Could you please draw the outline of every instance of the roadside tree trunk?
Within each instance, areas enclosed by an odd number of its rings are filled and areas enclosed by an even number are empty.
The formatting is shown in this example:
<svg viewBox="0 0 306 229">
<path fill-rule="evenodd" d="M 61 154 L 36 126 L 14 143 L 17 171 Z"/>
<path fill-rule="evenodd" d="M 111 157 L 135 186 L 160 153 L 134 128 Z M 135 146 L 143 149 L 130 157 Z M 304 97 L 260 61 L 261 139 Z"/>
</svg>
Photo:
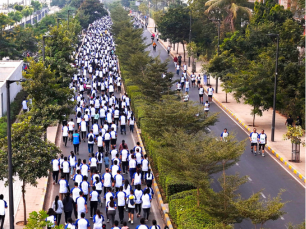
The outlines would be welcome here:
<svg viewBox="0 0 306 229">
<path fill-rule="evenodd" d="M 178 53 L 179 43 L 177 43 L 177 55 Z"/>
<path fill-rule="evenodd" d="M 185 45 L 183 41 L 183 45 L 184 57 L 184 62 L 186 62 L 185 57 Z"/>
<path fill-rule="evenodd" d="M 24 225 L 28 224 L 27 223 L 26 207 L 25 194 L 26 190 L 25 192 L 25 187 L 26 185 L 24 181 L 23 180 L 22 189 L 22 196 L 24 208 L 23 211 L 24 209 Z"/>
</svg>

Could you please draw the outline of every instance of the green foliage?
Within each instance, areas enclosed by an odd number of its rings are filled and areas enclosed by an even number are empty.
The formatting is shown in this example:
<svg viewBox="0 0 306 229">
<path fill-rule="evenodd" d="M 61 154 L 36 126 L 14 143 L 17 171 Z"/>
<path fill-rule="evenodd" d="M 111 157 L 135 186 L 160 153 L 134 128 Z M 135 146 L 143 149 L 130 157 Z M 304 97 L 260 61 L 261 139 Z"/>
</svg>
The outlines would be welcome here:
<svg viewBox="0 0 306 229">
<path fill-rule="evenodd" d="M 96 20 L 99 19 L 104 16 L 107 15 L 107 11 L 104 8 L 102 3 L 98 0 L 85 0 L 80 6 L 79 11 L 84 13 L 82 14 L 79 13 L 78 16 L 80 23 L 83 28 L 85 28 L 90 24 Z"/>
<path fill-rule="evenodd" d="M 284 206 L 286 204 L 281 202 L 281 195 L 283 191 L 281 191 L 276 197 L 272 198 L 268 196 L 267 200 L 262 200 L 260 196 L 261 196 L 259 192 L 252 195 L 249 199 L 245 200 L 238 199 L 238 201 L 232 204 L 234 204 L 234 205 L 242 216 L 251 220 L 254 225 L 259 224 L 260 224 L 260 228 L 263 228 L 264 223 L 268 221 L 269 220 L 276 220 L 278 219 L 283 215 L 287 213 L 281 210 Z"/>
<path fill-rule="evenodd" d="M 68 0 L 52 0 L 51 4 L 49 5 L 53 6 L 57 6 L 61 8 L 62 8 L 66 5 L 67 1 Z"/>
<path fill-rule="evenodd" d="M 42 8 L 42 4 L 38 1 L 32 0 L 31 2 L 31 6 L 33 6 L 35 12 L 36 11 L 43 9 Z"/>
<path fill-rule="evenodd" d="M 23 6 L 21 5 L 15 4 L 14 7 L 14 9 L 21 12 L 23 10 Z"/>
<path fill-rule="evenodd" d="M 32 106 L 30 111 L 25 114 L 28 116 L 34 124 L 41 125 L 46 129 L 48 126 L 56 120 L 62 120 L 63 116 L 71 113 L 74 103 L 70 99 L 73 93 L 68 87 L 61 87 L 62 78 L 56 76 L 55 72 L 51 70 L 50 65 L 46 68 L 42 62 L 37 62 L 37 63 L 30 59 L 30 65 L 27 74 L 23 74 L 23 78 L 30 79 L 23 83 L 22 84 L 23 88 L 29 95 L 32 100 Z"/>
<path fill-rule="evenodd" d="M 304 135 L 304 130 L 300 127 L 302 126 L 294 126 L 296 127 L 291 126 L 287 126 L 287 133 L 283 135 L 283 140 L 291 140 L 291 143 L 295 144 L 299 144 L 301 143 L 304 147 L 305 145 L 305 140 L 302 140 L 302 138 Z"/>
<path fill-rule="evenodd" d="M 254 125 L 255 115 L 261 116 L 263 111 L 268 109 L 272 106 L 274 85 L 275 67 L 276 40 L 266 35 L 270 33 L 277 33 L 280 37 L 279 48 L 277 101 L 276 108 L 288 116 L 289 111 L 294 117 L 298 115 L 304 117 L 305 111 L 305 59 L 300 57 L 297 46 L 301 44 L 303 28 L 299 22 L 292 19 L 292 13 L 277 4 L 274 1 L 270 0 L 263 3 L 256 2 L 254 15 L 250 23 L 245 30 L 243 29 L 232 34 L 224 40 L 220 47 L 221 52 L 220 56 L 215 56 L 205 68 L 214 76 L 221 77 L 225 91 L 230 92 L 232 91 L 236 100 L 249 104 L 253 107 L 251 114 L 254 116 L 253 121 Z"/>
<path fill-rule="evenodd" d="M 24 9 L 21 11 L 24 17 L 28 17 L 29 16 L 33 13 L 34 9 L 32 7 L 28 6 L 24 7 L 26 8 L 22 8 Z"/>
<path fill-rule="evenodd" d="M 34 229 L 32 228 L 39 229 L 45 229 L 46 227 L 50 227 L 54 225 L 50 222 L 45 220 L 48 216 L 47 212 L 43 210 L 42 210 L 38 212 L 34 211 L 29 214 L 29 217 L 27 221 L 27 225 L 24 227 L 27 229 Z M 64 226 L 62 225 L 56 225 L 56 226 L 52 228 L 56 229 L 64 229 Z"/>
<path fill-rule="evenodd" d="M 157 23 L 158 28 L 160 33 L 161 33 L 161 38 L 165 40 L 169 38 L 172 43 L 178 43 L 178 42 L 182 43 L 188 40 L 189 36 L 189 12 L 188 8 L 184 8 L 183 6 L 178 6 L 175 8 L 171 8 L 164 14 L 159 23 Z"/>
<path fill-rule="evenodd" d="M 144 15 L 147 15 L 149 10 L 149 9 L 147 5 L 148 4 L 146 4 L 142 2 L 139 6 L 140 7 L 138 7 L 140 12 Z"/>
<path fill-rule="evenodd" d="M 14 11 L 16 12 L 12 11 L 14 12 L 10 12 L 9 11 L 8 16 L 14 23 L 13 24 L 17 22 L 21 21 L 21 20 L 23 17 L 22 13 L 19 11 Z M 12 25 L 12 24 L 13 23 L 9 24 Z"/>
</svg>

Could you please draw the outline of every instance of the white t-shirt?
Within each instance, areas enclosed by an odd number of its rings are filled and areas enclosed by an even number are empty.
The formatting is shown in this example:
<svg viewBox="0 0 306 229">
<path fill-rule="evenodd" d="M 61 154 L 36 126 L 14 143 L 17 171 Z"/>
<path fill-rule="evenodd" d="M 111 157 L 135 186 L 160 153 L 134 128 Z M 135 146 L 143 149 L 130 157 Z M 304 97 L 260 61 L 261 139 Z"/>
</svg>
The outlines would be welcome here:
<svg viewBox="0 0 306 229">
<path fill-rule="evenodd" d="M 62 128 L 63 134 L 62 132 L 63 137 L 67 137 L 68 136 L 68 132 L 69 130 L 67 126 L 65 126 Z"/>
<path fill-rule="evenodd" d="M 77 210 L 79 212 L 85 212 L 86 210 L 85 205 L 87 205 L 87 202 L 85 198 L 80 196 L 81 197 L 76 198 Z"/>
<path fill-rule="evenodd" d="M 7 202 L 4 200 L 0 200 L 0 215 L 5 215 L 5 208 L 9 207 L 7 206 Z"/>
<path fill-rule="evenodd" d="M 152 198 L 150 194 L 146 194 L 142 196 L 142 208 L 150 208 L 151 206 L 151 201 L 150 201 Z"/>
<path fill-rule="evenodd" d="M 118 204 L 118 206 L 125 206 L 125 203 L 126 193 L 122 191 L 118 191 L 120 192 L 117 192 L 116 196 Z"/>
<path fill-rule="evenodd" d="M 112 184 L 111 179 L 111 174 L 109 173 L 104 173 L 102 177 L 103 182 L 104 180 L 103 184 L 104 182 L 104 187 L 111 187 L 111 182 Z"/>
<path fill-rule="evenodd" d="M 120 124 L 122 125 L 126 125 L 126 118 L 123 114 L 120 118 Z"/>
</svg>

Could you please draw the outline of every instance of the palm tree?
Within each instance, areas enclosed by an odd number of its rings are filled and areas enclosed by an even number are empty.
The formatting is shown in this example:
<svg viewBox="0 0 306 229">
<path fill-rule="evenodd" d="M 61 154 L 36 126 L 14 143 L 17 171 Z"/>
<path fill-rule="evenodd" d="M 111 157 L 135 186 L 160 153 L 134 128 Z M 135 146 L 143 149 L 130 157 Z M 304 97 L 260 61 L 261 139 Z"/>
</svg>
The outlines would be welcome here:
<svg viewBox="0 0 306 229">
<path fill-rule="evenodd" d="M 224 9 L 228 14 L 228 15 L 225 19 L 225 21 L 229 21 L 230 22 L 231 30 L 235 30 L 234 26 L 234 22 L 237 17 L 238 14 L 245 15 L 247 15 L 249 19 L 250 20 L 252 16 L 252 12 L 250 8 L 246 6 L 250 6 L 250 2 L 247 1 L 249 0 L 208 0 L 204 5 L 209 7 L 208 8 L 204 13 L 208 13 L 212 11 L 220 9 Z"/>
</svg>

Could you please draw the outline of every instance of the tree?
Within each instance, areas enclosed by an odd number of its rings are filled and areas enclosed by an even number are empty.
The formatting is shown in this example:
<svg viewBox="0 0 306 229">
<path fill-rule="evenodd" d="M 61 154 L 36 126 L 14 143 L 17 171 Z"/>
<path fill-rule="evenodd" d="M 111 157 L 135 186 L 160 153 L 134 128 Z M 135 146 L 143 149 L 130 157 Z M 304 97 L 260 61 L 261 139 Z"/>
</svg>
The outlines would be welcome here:
<svg viewBox="0 0 306 229">
<path fill-rule="evenodd" d="M 121 0 L 121 2 L 122 6 L 127 7 L 131 6 L 130 5 L 130 1 L 128 0 Z"/>
<path fill-rule="evenodd" d="M 26 28 L 25 28 L 22 26 L 15 26 L 13 29 L 14 35 L 13 39 L 10 41 L 12 42 L 17 46 L 17 50 L 19 51 L 21 57 L 21 55 L 24 51 L 25 52 L 29 51 L 34 53 L 38 50 L 37 43 L 37 38 L 35 37 L 33 29 L 28 27 Z"/>
<path fill-rule="evenodd" d="M 23 17 L 22 13 L 18 11 L 14 11 L 16 12 L 9 12 L 8 14 L 9 18 L 12 18 L 10 19 L 14 22 L 13 24 L 18 22 L 21 21 L 21 20 Z"/>
<path fill-rule="evenodd" d="M 46 219 L 48 216 L 47 212 L 43 210 L 42 210 L 38 212 L 34 211 L 29 214 L 28 222 L 26 226 L 24 227 L 27 229 L 34 229 L 32 228 L 39 229 L 45 229 L 46 227 L 53 226 L 51 222 L 47 221 L 46 220 Z M 53 228 L 58 229 L 64 229 L 64 226 L 62 225 L 57 225 Z"/>
<path fill-rule="evenodd" d="M 176 132 L 176 131 L 180 129 L 184 130 L 186 134 L 192 134 L 205 130 L 208 126 L 213 125 L 217 120 L 217 114 L 213 114 L 204 119 L 204 114 L 203 107 L 194 102 L 190 101 L 187 104 L 177 99 L 177 96 L 173 95 L 163 96 L 161 101 L 148 105 L 145 110 L 145 118 L 141 120 L 144 123 L 143 128 L 154 140 L 161 141 L 163 138 L 161 133 L 168 133 L 172 131 Z"/>
<path fill-rule="evenodd" d="M 24 224 L 26 224 L 26 211 L 25 188 L 27 184 L 35 186 L 37 185 L 37 179 L 48 176 L 48 171 L 50 168 L 50 162 L 54 157 L 61 152 L 53 143 L 42 141 L 43 130 L 44 131 L 43 127 L 31 124 L 30 118 L 28 118 L 19 123 L 12 124 L 12 154 L 13 174 L 17 175 L 22 182 L 22 193 L 24 208 Z M 8 178 L 7 145 L 7 139 L 0 139 L 0 148 L 1 146 L 0 155 L 1 167 L 0 169 L 1 179 Z"/>
<path fill-rule="evenodd" d="M 66 0 L 52 0 L 51 5 L 52 6 L 57 6 L 61 8 L 63 8 L 66 4 Z"/>
<path fill-rule="evenodd" d="M 64 115 L 69 115 L 74 107 L 74 103 L 70 100 L 74 93 L 67 87 L 62 87 L 60 81 L 59 82 L 60 77 L 56 77 L 55 72 L 50 70 L 50 66 L 46 67 L 44 65 L 42 62 L 36 62 L 30 59 L 30 64 L 27 73 L 23 73 L 23 77 L 30 80 L 28 80 L 22 84 L 24 91 L 28 93 L 30 99 L 32 99 L 32 107 L 30 111 L 25 114 L 31 121 L 34 124 L 43 126 L 45 131 L 49 125 L 56 120 L 62 120 L 64 117 Z"/>
<path fill-rule="evenodd" d="M 205 6 L 208 6 L 208 8 L 205 12 L 205 13 L 209 13 L 211 11 L 215 11 L 224 8 L 226 11 L 228 15 L 225 19 L 226 21 L 230 21 L 230 25 L 232 30 L 235 30 L 234 22 L 237 18 L 239 13 L 240 14 L 248 15 L 247 16 L 250 20 L 252 16 L 252 12 L 250 8 L 246 7 L 251 5 L 250 4 L 247 0 L 210 0 L 205 3 Z"/>
<path fill-rule="evenodd" d="M 31 7 L 27 6 L 21 11 L 24 17 L 28 17 L 29 16 L 33 13 L 34 9 Z"/>
<path fill-rule="evenodd" d="M 238 199 L 238 201 L 237 202 L 233 202 L 233 204 L 237 209 L 240 215 L 246 218 L 249 218 L 255 226 L 255 229 L 256 229 L 256 224 L 260 224 L 260 229 L 262 229 L 264 224 L 265 223 L 269 220 L 276 220 L 278 219 L 283 215 L 287 213 L 281 210 L 284 206 L 287 203 L 282 203 L 281 200 L 281 195 L 283 191 L 284 190 L 280 191 L 276 197 L 272 198 L 268 196 L 267 200 L 262 200 L 260 196 L 260 192 L 253 194 L 250 198 L 246 200 Z"/>
<path fill-rule="evenodd" d="M 185 60 L 185 43 L 188 41 L 189 37 L 190 26 L 189 23 L 189 9 L 182 6 L 178 6 L 174 8 L 170 8 L 167 13 L 164 14 L 160 21 L 157 25 L 160 33 L 161 33 L 161 38 L 165 40 L 170 39 L 172 43 L 181 43 L 183 44 L 184 56 L 184 62 Z"/>
<path fill-rule="evenodd" d="M 20 12 L 23 10 L 23 6 L 21 5 L 15 4 L 14 7 L 14 9 Z"/>
<path fill-rule="evenodd" d="M 33 5 L 34 11 L 34 12 L 42 9 L 42 6 L 40 2 L 38 1 L 32 0 L 31 3 L 32 7 Z"/>
<path fill-rule="evenodd" d="M 237 200 L 240 196 L 238 190 L 241 185 L 247 182 L 247 177 L 241 177 L 237 174 L 233 175 L 225 175 L 225 172 L 223 170 L 223 174 L 218 178 L 218 182 L 221 187 L 221 190 L 215 191 L 209 187 L 203 190 L 205 194 L 201 196 L 201 201 L 204 206 L 206 206 L 205 209 L 210 215 L 214 217 L 225 226 L 225 225 L 239 223 L 246 217 L 242 216 L 238 210 L 238 206 L 243 207 L 240 203 L 236 204 Z"/>
<path fill-rule="evenodd" d="M 225 141 L 219 141 L 213 136 L 206 135 L 202 131 L 186 134 L 186 129 L 179 129 L 175 127 L 175 124 L 171 124 L 174 126 L 168 131 L 163 131 L 162 129 L 160 133 L 162 138 L 160 147 L 156 153 L 163 156 L 165 167 L 182 180 L 194 185 L 197 189 L 197 203 L 200 207 L 200 189 L 205 189 L 208 185 L 208 177 L 213 174 L 222 171 L 235 164 L 239 159 L 245 148 L 245 141 L 239 142 L 231 136 Z"/>
<path fill-rule="evenodd" d="M 104 8 L 103 4 L 98 0 L 85 0 L 80 6 L 79 10 L 84 12 L 84 15 L 88 15 L 89 17 L 88 21 L 82 21 L 82 18 L 80 18 L 80 22 L 83 28 L 87 27 L 87 26 L 96 20 L 99 19 L 104 16 L 107 15 L 107 11 Z"/>
<path fill-rule="evenodd" d="M 148 4 L 146 4 L 142 2 L 139 6 L 140 7 L 138 7 L 140 12 L 144 15 L 147 15 L 149 10 L 149 9 L 147 5 Z"/>
</svg>

